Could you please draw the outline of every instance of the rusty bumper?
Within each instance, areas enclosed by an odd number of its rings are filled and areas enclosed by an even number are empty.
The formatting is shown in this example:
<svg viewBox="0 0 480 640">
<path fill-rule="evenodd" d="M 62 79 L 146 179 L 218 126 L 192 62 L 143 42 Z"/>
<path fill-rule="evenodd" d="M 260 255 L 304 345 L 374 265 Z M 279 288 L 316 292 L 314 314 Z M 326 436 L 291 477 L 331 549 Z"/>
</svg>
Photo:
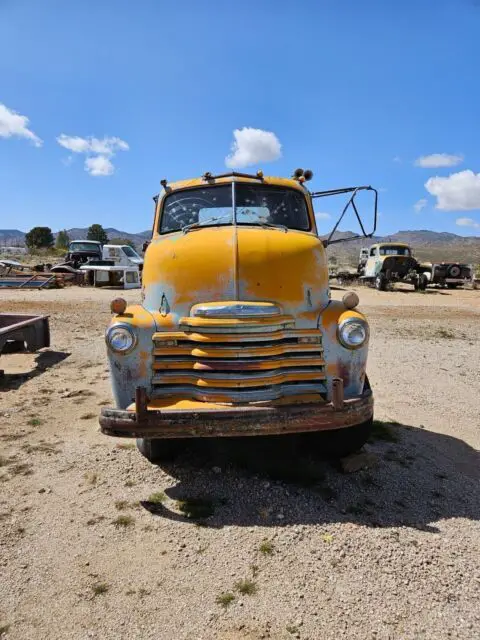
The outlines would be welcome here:
<svg viewBox="0 0 480 640">
<path fill-rule="evenodd" d="M 202 409 L 194 411 L 176 410 L 153 410 L 142 404 L 141 393 L 137 394 L 136 411 L 130 411 L 107 408 L 102 409 L 100 419 L 101 431 L 105 434 L 118 437 L 161 438 L 218 437 L 272 435 L 338 429 L 357 425 L 369 420 L 373 415 L 373 396 L 370 388 L 366 388 L 363 394 L 356 398 L 343 400 L 343 387 L 334 394 L 333 402 L 322 404 L 307 404 L 270 407 L 249 406 L 239 407 L 223 407 L 219 410 L 211 409 Z"/>
</svg>

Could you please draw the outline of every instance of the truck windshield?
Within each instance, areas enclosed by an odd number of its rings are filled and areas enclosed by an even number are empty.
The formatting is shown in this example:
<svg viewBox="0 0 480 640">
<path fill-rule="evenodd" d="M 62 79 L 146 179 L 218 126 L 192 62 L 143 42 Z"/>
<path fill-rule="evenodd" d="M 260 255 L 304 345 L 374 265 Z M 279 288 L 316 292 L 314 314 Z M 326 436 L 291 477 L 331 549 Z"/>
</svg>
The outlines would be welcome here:
<svg viewBox="0 0 480 640">
<path fill-rule="evenodd" d="M 126 245 L 122 247 L 124 253 L 129 257 L 133 257 L 138 258 L 140 257 L 133 248 L 127 245 Z"/>
<path fill-rule="evenodd" d="M 168 233 L 181 230 L 190 226 L 200 226 L 232 225 L 235 219 L 236 225 L 278 225 L 286 228 L 306 231 L 310 229 L 310 224 L 306 202 L 303 194 L 292 189 L 246 183 L 235 183 L 235 212 L 233 211 L 232 192 L 232 184 L 209 187 L 203 187 L 185 190 L 166 196 L 163 207 L 160 226 L 160 233 Z"/>
<path fill-rule="evenodd" d="M 100 245 L 95 243 L 85 242 L 74 242 L 69 245 L 69 252 L 100 252 L 101 250 Z"/>
<path fill-rule="evenodd" d="M 380 255 L 393 255 L 410 256 L 410 250 L 408 247 L 400 246 L 388 246 L 386 247 L 380 247 L 379 250 Z"/>
</svg>

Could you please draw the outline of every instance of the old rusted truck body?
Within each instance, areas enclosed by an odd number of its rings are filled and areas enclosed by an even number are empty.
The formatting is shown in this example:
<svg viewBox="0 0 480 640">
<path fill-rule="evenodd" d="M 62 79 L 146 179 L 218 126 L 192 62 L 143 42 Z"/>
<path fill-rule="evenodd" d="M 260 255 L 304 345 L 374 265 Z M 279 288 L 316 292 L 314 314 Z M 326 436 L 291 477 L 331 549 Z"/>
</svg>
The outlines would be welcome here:
<svg viewBox="0 0 480 640">
<path fill-rule="evenodd" d="M 265 177 L 259 172 L 255 175 L 233 173 L 166 184 L 156 202 L 154 231 L 145 255 L 142 289 L 142 304 L 129 306 L 120 299 L 111 304 L 115 314 L 105 335 L 116 407 L 102 409 L 100 420 L 102 432 L 113 436 L 135 437 L 141 452 L 154 461 L 185 445 L 184 438 L 268 435 L 317 431 L 341 431 L 346 449 L 358 448 L 367 437 L 373 414 L 373 398 L 366 373 L 369 331 L 365 316 L 355 308 L 358 302 L 356 294 L 347 294 L 343 301 L 331 301 L 325 243 L 318 237 L 312 198 L 299 171 L 293 179 Z"/>
<path fill-rule="evenodd" d="M 0 313 L 0 354 L 5 351 L 23 351 L 34 352 L 42 348 L 50 346 L 50 337 L 48 316 L 40 316 L 20 314 L 14 314 Z"/>
</svg>

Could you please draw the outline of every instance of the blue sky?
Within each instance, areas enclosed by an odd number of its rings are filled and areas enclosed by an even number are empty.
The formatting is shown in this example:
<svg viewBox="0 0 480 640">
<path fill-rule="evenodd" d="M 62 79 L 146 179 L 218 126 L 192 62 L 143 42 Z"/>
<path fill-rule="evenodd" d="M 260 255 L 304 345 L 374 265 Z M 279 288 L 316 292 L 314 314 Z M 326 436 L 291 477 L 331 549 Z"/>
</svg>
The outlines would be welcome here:
<svg viewBox="0 0 480 640">
<path fill-rule="evenodd" d="M 223 170 L 234 139 L 234 131 L 247 127 L 261 131 L 237 133 L 240 144 L 236 159 L 275 158 L 281 143 L 281 158 L 270 162 L 259 161 L 244 170 L 262 168 L 266 174 L 289 175 L 296 166 L 312 168 L 316 176 L 310 186 L 314 190 L 369 183 L 381 190 L 379 232 L 421 228 L 480 236 L 480 85 L 477 78 L 480 59 L 480 2 L 476 0 L 305 0 L 299 4 L 284 0 L 229 1 L 87 0 L 0 0 L 0 121 L 0 227 L 27 230 L 34 225 L 47 225 L 55 229 L 99 223 L 133 232 L 150 228 L 152 220 L 152 195 L 158 192 L 160 178 L 177 179 Z M 334 205 L 323 201 L 317 210 L 335 215 Z M 334 220 L 325 218 L 321 222 L 325 233 Z"/>
</svg>

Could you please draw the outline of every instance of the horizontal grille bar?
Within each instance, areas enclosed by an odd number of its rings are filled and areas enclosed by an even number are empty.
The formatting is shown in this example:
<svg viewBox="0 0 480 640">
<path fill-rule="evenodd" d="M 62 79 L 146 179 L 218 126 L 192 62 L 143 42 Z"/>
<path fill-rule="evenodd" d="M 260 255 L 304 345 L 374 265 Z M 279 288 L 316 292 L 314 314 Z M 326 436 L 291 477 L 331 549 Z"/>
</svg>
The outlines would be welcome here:
<svg viewBox="0 0 480 640">
<path fill-rule="evenodd" d="M 182 384 L 189 384 L 200 387 L 205 387 L 218 386 L 226 388 L 232 388 L 253 387 L 261 385 L 281 384 L 287 382 L 325 380 L 325 375 L 323 369 L 308 368 L 300 370 L 296 369 L 290 370 L 237 372 L 233 373 L 191 372 L 193 373 L 170 371 L 154 374 L 152 381 L 153 385 Z"/>
<path fill-rule="evenodd" d="M 231 343 L 264 342 L 283 341 L 297 343 L 299 338 L 310 338 L 314 337 L 320 339 L 320 333 L 316 330 L 293 330 L 289 331 L 279 330 L 271 330 L 266 333 L 250 332 L 246 332 L 244 327 L 244 332 L 239 334 L 227 333 L 207 333 L 199 330 L 186 332 L 160 332 L 153 335 L 154 346 L 162 346 L 161 343 L 176 341 L 180 344 L 185 343 L 200 343 L 204 344 Z"/>
<path fill-rule="evenodd" d="M 285 357 L 261 357 L 229 359 L 215 358 L 207 358 L 201 359 L 193 357 L 166 357 L 158 359 L 154 362 L 154 368 L 156 371 L 175 370 L 218 371 L 245 371 L 268 370 L 280 369 L 286 367 L 322 367 L 325 363 L 323 359 L 313 354 L 311 355 L 305 355 Z"/>
<path fill-rule="evenodd" d="M 314 384 L 304 383 L 287 383 L 278 385 L 237 390 L 218 388 L 200 388 L 188 385 L 171 385 L 157 387 L 155 391 L 155 397 L 169 397 L 184 398 L 207 402 L 213 402 L 230 404 L 235 403 L 244 403 L 270 401 L 292 396 L 301 395 L 313 394 L 324 400 L 326 396 L 326 388 L 324 384 L 318 382 Z"/>
</svg>

